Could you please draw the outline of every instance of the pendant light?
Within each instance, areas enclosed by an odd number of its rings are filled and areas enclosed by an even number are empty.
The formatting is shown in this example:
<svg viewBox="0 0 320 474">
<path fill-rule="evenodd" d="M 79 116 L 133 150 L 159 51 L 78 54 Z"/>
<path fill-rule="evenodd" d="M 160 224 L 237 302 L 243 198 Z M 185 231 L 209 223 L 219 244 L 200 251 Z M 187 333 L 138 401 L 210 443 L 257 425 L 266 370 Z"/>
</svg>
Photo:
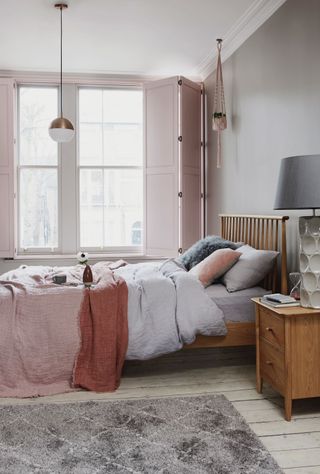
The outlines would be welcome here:
<svg viewBox="0 0 320 474">
<path fill-rule="evenodd" d="M 68 5 L 65 3 L 58 3 L 53 6 L 60 10 L 60 116 L 52 121 L 49 128 L 49 134 L 51 138 L 55 141 L 59 143 L 68 142 L 73 138 L 74 134 L 74 128 L 72 123 L 67 119 L 63 117 L 63 95 L 62 72 L 62 46 L 63 48 L 62 33 L 63 30 L 62 25 L 62 13 L 64 9 L 68 8 Z"/>
</svg>

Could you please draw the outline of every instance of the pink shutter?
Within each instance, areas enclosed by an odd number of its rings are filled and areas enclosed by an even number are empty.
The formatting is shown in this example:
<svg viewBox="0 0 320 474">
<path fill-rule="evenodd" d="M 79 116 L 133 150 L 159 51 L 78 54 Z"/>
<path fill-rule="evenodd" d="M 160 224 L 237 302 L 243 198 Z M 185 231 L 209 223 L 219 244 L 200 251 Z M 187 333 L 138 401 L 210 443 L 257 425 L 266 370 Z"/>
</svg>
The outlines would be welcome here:
<svg viewBox="0 0 320 474">
<path fill-rule="evenodd" d="M 178 186 L 179 182 L 178 145 L 178 77 L 152 82 L 146 85 L 144 90 L 145 150 L 145 229 L 144 236 L 145 254 L 155 256 L 177 256 L 179 245 L 179 233 Z"/>
<path fill-rule="evenodd" d="M 11 79 L 0 79 L 0 204 L 0 257 L 14 257 L 14 184 L 13 180 L 14 162 L 14 81 Z"/>
<path fill-rule="evenodd" d="M 202 188 L 202 168 L 201 164 L 202 158 L 201 139 L 202 141 L 201 112 L 201 86 L 182 77 L 180 80 L 180 120 L 181 134 L 182 138 L 180 152 L 180 189 L 182 193 L 182 197 L 180 201 L 180 226 L 181 232 L 180 245 L 183 251 L 190 247 L 191 245 L 202 237 L 203 217 L 203 212 L 201 196 Z"/>
</svg>

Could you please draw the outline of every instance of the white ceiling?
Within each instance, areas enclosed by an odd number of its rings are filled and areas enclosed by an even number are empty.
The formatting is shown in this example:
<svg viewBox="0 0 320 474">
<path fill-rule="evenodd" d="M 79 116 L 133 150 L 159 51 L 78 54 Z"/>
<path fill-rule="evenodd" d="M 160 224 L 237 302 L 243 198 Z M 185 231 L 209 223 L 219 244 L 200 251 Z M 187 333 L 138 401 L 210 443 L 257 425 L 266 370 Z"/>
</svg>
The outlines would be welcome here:
<svg viewBox="0 0 320 474">
<path fill-rule="evenodd" d="M 69 9 L 64 12 L 64 71 L 72 73 L 90 73 L 133 74 L 159 76 L 180 74 L 190 76 L 203 76 L 212 69 L 215 50 L 215 38 L 220 37 L 225 38 L 225 46 L 233 49 L 242 42 L 286 0 L 69 0 Z M 54 8 L 52 0 L 0 0 L 0 70 L 39 71 L 57 71 L 59 67 L 59 11 Z"/>
</svg>

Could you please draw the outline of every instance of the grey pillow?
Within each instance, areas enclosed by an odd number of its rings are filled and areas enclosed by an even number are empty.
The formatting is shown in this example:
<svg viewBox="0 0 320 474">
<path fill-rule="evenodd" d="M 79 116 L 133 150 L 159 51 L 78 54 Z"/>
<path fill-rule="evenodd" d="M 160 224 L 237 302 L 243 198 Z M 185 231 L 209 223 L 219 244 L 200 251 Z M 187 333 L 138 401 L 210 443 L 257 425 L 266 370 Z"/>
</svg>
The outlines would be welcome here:
<svg viewBox="0 0 320 474">
<path fill-rule="evenodd" d="M 226 287 L 229 292 L 232 292 L 248 288 L 255 286 L 263 280 L 264 278 L 272 269 L 279 252 L 267 250 L 258 250 L 248 245 L 244 245 L 237 250 L 242 254 L 236 264 L 227 272 L 222 276 L 222 282 Z"/>
<path fill-rule="evenodd" d="M 234 250 L 238 248 L 238 245 L 233 242 L 224 239 L 219 236 L 213 235 L 200 240 L 190 247 L 184 254 L 179 257 L 179 261 L 182 262 L 185 267 L 188 271 L 207 257 L 216 250 L 224 248 L 230 248 Z"/>
</svg>

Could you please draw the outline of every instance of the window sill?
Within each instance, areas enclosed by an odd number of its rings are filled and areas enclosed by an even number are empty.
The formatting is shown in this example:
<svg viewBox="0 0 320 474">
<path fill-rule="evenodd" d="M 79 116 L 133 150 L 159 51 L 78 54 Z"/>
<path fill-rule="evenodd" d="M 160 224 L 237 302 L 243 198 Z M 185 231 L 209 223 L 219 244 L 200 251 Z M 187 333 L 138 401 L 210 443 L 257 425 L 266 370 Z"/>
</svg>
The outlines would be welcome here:
<svg viewBox="0 0 320 474">
<path fill-rule="evenodd" d="M 90 252 L 89 259 L 91 261 L 109 260 L 114 260 L 123 259 L 144 261 L 161 260 L 167 259 L 169 257 L 161 256 L 150 256 L 138 253 L 108 254 L 91 254 Z M 47 260 L 72 260 L 73 262 L 77 261 L 76 255 L 72 254 L 28 254 L 24 255 L 20 254 L 11 259 L 3 259 L 9 261 L 14 261 Z"/>
<path fill-rule="evenodd" d="M 73 266 L 77 264 L 77 260 L 75 255 L 54 255 L 19 255 L 12 259 L 0 259 L 0 274 L 2 274 L 15 269 L 22 265 L 33 266 L 40 266 L 58 267 Z M 160 262 L 165 260 L 168 257 L 153 256 L 155 257 L 148 256 L 141 254 L 112 254 L 108 255 L 90 254 L 89 263 L 92 265 L 102 260 L 109 261 L 115 261 L 122 258 L 130 264 L 156 261 Z"/>
</svg>

